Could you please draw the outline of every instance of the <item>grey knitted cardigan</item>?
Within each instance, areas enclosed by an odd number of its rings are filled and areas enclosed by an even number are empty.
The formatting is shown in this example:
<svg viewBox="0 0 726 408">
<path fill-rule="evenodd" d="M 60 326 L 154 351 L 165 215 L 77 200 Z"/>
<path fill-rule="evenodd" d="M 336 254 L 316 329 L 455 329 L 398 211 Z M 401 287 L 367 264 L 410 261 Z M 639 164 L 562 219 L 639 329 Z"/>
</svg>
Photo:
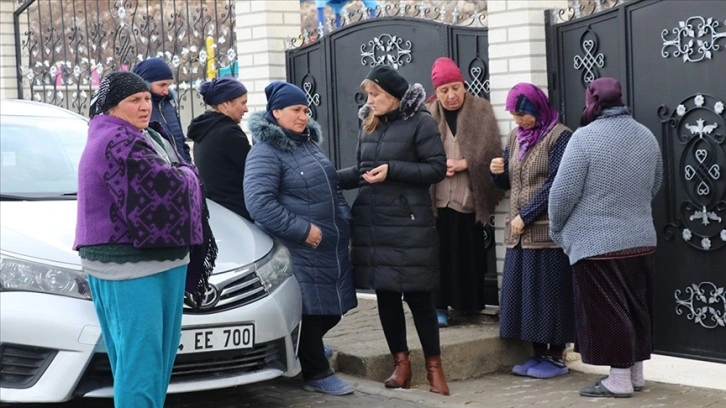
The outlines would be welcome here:
<svg viewBox="0 0 726 408">
<path fill-rule="evenodd" d="M 661 153 L 656 138 L 650 130 L 633 119 L 626 108 L 609 108 L 595 121 L 575 131 L 565 151 L 551 189 L 548 208 L 551 236 L 554 241 L 561 245 L 573 265 L 581 259 L 636 247 L 656 246 L 656 234 L 652 216 L 651 202 L 661 185 L 663 168 Z"/>
</svg>

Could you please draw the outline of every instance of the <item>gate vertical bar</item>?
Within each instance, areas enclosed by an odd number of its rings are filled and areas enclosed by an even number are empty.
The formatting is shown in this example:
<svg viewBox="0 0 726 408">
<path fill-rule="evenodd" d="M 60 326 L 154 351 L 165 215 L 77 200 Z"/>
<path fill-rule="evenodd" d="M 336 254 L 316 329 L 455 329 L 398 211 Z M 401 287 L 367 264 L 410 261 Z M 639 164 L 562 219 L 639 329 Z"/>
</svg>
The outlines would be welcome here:
<svg viewBox="0 0 726 408">
<path fill-rule="evenodd" d="M 26 2 L 17 9 L 15 11 L 13 15 L 15 42 L 15 52 L 17 79 L 17 89 L 19 99 L 24 99 L 22 83 L 23 73 L 21 69 L 22 65 L 21 43 L 20 32 L 20 15 L 32 5 L 37 0 L 26 0 Z"/>
</svg>

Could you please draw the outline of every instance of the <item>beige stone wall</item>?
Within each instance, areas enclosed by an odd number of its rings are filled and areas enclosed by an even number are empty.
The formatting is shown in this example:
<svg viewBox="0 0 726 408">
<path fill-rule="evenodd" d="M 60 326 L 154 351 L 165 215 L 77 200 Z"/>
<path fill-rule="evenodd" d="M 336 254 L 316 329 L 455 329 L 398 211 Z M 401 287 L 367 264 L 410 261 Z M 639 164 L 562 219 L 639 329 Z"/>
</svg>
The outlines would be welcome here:
<svg viewBox="0 0 726 408">
<path fill-rule="evenodd" d="M 11 0 L 0 0 L 0 98 L 17 98 L 17 86 L 16 77 L 17 73 L 15 59 L 15 44 L 13 20 L 13 12 L 15 8 L 15 1 Z"/>
<path fill-rule="evenodd" d="M 547 93 L 547 77 L 545 31 L 545 10 L 555 8 L 567 8 L 567 0 L 488 0 L 489 53 L 491 94 L 491 100 L 498 122 L 504 146 L 509 134 L 515 125 L 510 114 L 505 111 L 505 102 L 508 91 L 518 82 L 529 82 L 538 85 Z M 497 244 L 497 270 L 502 274 L 505 250 L 503 244 L 503 226 L 510 202 L 506 199 L 498 206 L 495 216 L 495 240 Z"/>
<path fill-rule="evenodd" d="M 237 51 L 239 63 L 239 79 L 244 83 L 248 90 L 250 112 L 265 109 L 266 101 L 264 89 L 272 80 L 286 80 L 285 40 L 301 35 L 301 23 L 300 4 L 298 0 L 282 0 L 270 1 L 248 0 L 236 2 L 236 21 Z M 246 122 L 241 124 L 246 130 Z"/>
</svg>

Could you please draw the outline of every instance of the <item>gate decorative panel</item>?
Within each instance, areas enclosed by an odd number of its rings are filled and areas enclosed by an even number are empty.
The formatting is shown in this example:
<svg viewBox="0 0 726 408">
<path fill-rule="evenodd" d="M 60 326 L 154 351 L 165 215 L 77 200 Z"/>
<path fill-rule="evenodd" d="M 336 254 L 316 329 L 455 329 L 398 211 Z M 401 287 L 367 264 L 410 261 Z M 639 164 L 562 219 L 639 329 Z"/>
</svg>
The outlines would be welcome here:
<svg viewBox="0 0 726 408">
<path fill-rule="evenodd" d="M 75 0 L 19 0 L 14 16 L 16 44 L 16 65 L 18 72 L 18 92 L 20 97 L 59 105 L 82 114 L 87 114 L 89 101 L 101 77 L 116 70 L 131 70 L 136 63 L 148 57 L 160 57 L 166 60 L 174 72 L 176 82 L 171 86 L 176 92 L 183 125 L 205 108 L 204 104 L 193 89 L 202 81 L 210 77 L 237 73 L 234 0 L 129 0 L 97 1 Z"/>
<path fill-rule="evenodd" d="M 564 23 L 552 24 L 548 27 L 548 68 L 552 81 L 550 95 L 562 112 L 568 125 L 577 127 L 584 102 L 585 79 L 574 68 L 572 55 L 589 49 L 591 67 L 599 69 L 599 76 L 617 77 L 624 86 L 624 96 L 636 119 L 653 131 L 660 143 L 664 161 L 664 184 L 653 203 L 653 214 L 658 237 L 658 249 L 656 253 L 655 349 L 658 353 L 713 361 L 726 362 L 726 114 L 726 83 L 723 79 L 722 49 L 726 44 L 723 28 L 726 23 L 726 2 L 675 2 L 664 0 L 640 0 L 621 4 L 606 11 Z M 588 30 L 596 33 L 599 49 L 586 38 Z M 564 14 L 550 13 L 550 19 Z M 597 56 L 603 54 L 602 67 Z"/>
<path fill-rule="evenodd" d="M 664 123 L 664 136 L 670 141 L 668 150 L 674 154 L 674 172 L 678 174 L 678 183 L 683 187 L 673 193 L 676 200 L 668 227 L 675 229 L 674 233 L 694 248 L 705 251 L 715 251 L 726 246 L 726 179 L 722 178 L 722 171 L 726 171 L 723 166 L 726 162 L 726 117 L 724 113 L 724 102 L 709 95 L 697 94 L 681 102 L 671 114 L 661 118 Z M 667 107 L 663 105 L 661 112 L 669 111 Z"/>
</svg>

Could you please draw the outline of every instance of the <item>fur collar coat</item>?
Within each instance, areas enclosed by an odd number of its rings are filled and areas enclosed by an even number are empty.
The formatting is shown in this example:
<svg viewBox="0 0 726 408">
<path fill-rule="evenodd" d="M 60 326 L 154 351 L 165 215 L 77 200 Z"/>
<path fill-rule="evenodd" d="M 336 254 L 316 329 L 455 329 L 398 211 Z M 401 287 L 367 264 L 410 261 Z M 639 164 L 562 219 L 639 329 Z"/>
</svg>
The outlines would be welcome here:
<svg viewBox="0 0 726 408">
<path fill-rule="evenodd" d="M 489 165 L 492 159 L 502 155 L 501 141 L 497 123 L 489 101 L 466 92 L 465 99 L 458 113 L 456 126 L 457 130 L 456 137 L 462 150 L 467 152 L 467 161 L 470 178 L 471 188 L 473 192 L 476 220 L 484 225 L 489 222 L 495 208 L 505 193 L 496 187 L 491 180 L 489 172 Z M 433 117 L 437 121 L 440 133 L 443 141 L 449 130 L 444 113 L 444 108 L 438 100 L 432 100 L 427 106 Z"/>
</svg>

